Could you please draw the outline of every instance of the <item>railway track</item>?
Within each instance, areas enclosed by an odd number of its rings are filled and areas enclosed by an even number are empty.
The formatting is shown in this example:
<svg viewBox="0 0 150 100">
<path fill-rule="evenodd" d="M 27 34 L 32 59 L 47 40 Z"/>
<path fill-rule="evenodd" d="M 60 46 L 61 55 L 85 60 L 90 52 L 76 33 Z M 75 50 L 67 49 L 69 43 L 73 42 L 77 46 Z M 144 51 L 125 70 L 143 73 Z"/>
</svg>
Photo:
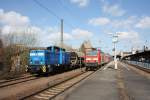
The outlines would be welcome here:
<svg viewBox="0 0 150 100">
<path fill-rule="evenodd" d="M 0 83 L 0 88 L 1 88 L 13 85 L 25 82 L 32 80 L 39 79 L 36 77 L 31 76 L 33 75 L 26 75 L 24 76 L 12 79 L 6 80 L 1 80 Z"/>
<path fill-rule="evenodd" d="M 0 84 L 12 81 L 17 80 L 23 79 L 28 77 L 32 77 L 32 75 L 27 74 L 23 74 L 25 75 L 15 78 L 7 79 L 4 80 L 0 80 Z"/>
<path fill-rule="evenodd" d="M 94 73 L 93 71 L 87 71 L 89 72 L 85 72 L 81 74 L 71 78 L 65 81 L 59 83 L 53 86 L 46 89 L 33 94 L 26 97 L 22 98 L 22 100 L 51 100 L 58 96 L 60 94 L 72 87 L 76 84 L 78 83 L 89 76 L 90 75 Z"/>
</svg>

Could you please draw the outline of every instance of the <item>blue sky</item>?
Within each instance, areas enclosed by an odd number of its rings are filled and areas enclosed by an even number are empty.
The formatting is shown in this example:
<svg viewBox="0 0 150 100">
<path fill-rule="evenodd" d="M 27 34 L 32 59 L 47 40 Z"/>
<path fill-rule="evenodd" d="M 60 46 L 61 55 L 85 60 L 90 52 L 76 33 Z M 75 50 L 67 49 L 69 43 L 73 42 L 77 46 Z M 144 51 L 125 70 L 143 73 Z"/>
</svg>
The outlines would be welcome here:
<svg viewBox="0 0 150 100">
<path fill-rule="evenodd" d="M 56 14 L 59 18 L 48 12 L 35 3 L 34 0 L 0 0 L 0 25 L 2 29 L 3 34 L 7 33 L 15 27 L 23 28 L 27 29 L 28 27 L 35 32 L 40 46 L 46 46 L 57 43 L 59 42 L 60 18 L 64 18 L 64 35 L 65 43 L 72 46 L 76 48 L 80 46 L 83 41 L 89 39 L 95 47 L 100 47 L 107 52 L 111 52 L 112 48 L 112 41 L 111 36 L 107 33 L 116 33 L 116 32 L 120 33 L 118 45 L 118 51 L 122 50 L 124 51 L 128 51 L 132 48 L 140 48 L 144 45 L 146 40 L 149 46 L 150 40 L 150 32 L 149 34 L 150 28 L 150 0 L 36 0 Z"/>
</svg>

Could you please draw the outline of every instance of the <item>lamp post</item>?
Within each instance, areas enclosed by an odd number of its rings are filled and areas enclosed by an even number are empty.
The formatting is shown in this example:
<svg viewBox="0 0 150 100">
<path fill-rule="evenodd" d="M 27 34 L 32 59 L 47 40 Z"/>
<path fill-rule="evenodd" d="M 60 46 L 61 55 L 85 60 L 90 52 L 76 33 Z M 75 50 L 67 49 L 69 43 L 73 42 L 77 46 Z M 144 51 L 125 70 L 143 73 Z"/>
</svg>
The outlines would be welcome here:
<svg viewBox="0 0 150 100">
<path fill-rule="evenodd" d="M 118 36 L 119 35 L 115 34 L 113 36 L 112 42 L 113 40 L 114 48 L 114 57 L 115 69 L 118 69 L 117 65 L 116 52 L 116 45 L 118 41 Z"/>
<path fill-rule="evenodd" d="M 116 52 L 116 45 L 118 41 L 118 37 L 120 33 L 114 33 L 116 34 L 110 33 L 107 34 L 112 35 L 112 41 L 114 48 L 113 46 L 114 56 L 114 61 L 115 69 L 118 69 L 117 65 Z"/>
</svg>

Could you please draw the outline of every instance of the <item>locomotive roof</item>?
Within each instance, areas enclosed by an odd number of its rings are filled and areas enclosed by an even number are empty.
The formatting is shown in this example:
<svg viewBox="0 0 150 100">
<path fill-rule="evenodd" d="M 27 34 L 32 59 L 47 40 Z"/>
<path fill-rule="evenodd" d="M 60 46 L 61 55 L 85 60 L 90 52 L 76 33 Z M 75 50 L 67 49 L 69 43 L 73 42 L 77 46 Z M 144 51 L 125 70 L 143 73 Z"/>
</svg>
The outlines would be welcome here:
<svg viewBox="0 0 150 100">
<path fill-rule="evenodd" d="M 47 48 L 47 49 L 51 49 L 52 48 L 60 50 L 61 48 L 64 52 L 65 50 L 66 49 L 56 46 L 50 46 L 48 47 Z"/>
</svg>

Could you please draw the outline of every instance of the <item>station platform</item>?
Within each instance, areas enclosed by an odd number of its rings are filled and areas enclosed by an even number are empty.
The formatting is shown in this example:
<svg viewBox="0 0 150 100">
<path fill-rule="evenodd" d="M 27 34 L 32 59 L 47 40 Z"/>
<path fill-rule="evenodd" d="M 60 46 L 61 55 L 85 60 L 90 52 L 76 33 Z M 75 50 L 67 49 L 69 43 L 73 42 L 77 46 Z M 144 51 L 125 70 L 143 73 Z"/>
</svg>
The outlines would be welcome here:
<svg viewBox="0 0 150 100">
<path fill-rule="evenodd" d="M 138 73 L 129 67 L 132 67 L 128 65 L 121 62 L 118 62 L 118 70 L 115 70 L 114 68 L 114 64 L 115 63 L 111 62 L 103 68 L 97 71 L 87 79 L 80 85 L 76 88 L 67 96 L 66 96 L 65 100 L 150 100 L 150 78 L 144 76 Z"/>
</svg>

